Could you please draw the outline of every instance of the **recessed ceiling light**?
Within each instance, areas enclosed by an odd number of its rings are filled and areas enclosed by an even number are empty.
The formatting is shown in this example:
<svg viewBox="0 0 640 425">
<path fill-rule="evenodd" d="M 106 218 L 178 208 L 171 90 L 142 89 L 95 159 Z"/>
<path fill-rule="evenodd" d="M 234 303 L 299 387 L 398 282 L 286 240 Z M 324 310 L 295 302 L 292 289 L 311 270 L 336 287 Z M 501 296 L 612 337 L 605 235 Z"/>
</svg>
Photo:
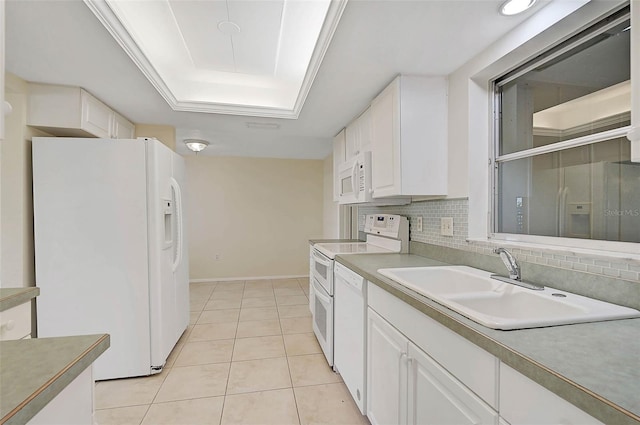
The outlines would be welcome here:
<svg viewBox="0 0 640 425">
<path fill-rule="evenodd" d="M 229 21 L 223 21 L 218 23 L 218 28 L 223 34 L 231 36 L 239 34 L 241 32 L 240 28 L 236 23 Z"/>
<path fill-rule="evenodd" d="M 504 2 L 500 8 L 500 13 L 507 16 L 515 15 L 525 11 L 530 8 L 535 4 L 536 0 L 508 0 Z"/>
</svg>

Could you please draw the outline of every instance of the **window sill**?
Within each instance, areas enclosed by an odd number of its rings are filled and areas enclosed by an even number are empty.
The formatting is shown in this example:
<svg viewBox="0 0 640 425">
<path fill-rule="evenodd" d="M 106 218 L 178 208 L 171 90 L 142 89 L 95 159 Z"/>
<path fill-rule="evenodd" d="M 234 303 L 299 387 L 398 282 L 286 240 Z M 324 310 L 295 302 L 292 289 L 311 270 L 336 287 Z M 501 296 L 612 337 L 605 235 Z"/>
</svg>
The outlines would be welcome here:
<svg viewBox="0 0 640 425">
<path fill-rule="evenodd" d="M 472 245 L 484 245 L 490 247 L 508 247 L 524 250 L 542 251 L 543 252 L 561 255 L 570 255 L 580 257 L 586 257 L 603 260 L 637 264 L 640 260 L 640 244 L 628 243 L 622 243 L 629 246 L 629 250 L 635 248 L 636 252 L 619 251 L 563 245 L 561 243 L 568 238 L 547 238 L 550 239 L 557 239 L 556 244 L 543 243 L 509 239 L 509 235 L 500 235 L 498 236 L 483 238 L 468 238 L 467 242 Z"/>
</svg>

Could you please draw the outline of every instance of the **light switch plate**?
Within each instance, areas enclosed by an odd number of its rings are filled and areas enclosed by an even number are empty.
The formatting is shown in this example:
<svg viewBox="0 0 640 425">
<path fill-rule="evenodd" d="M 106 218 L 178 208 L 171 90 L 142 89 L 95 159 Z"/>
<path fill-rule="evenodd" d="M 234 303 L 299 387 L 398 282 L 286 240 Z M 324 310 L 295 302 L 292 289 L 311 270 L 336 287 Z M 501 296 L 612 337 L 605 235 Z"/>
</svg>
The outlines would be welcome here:
<svg viewBox="0 0 640 425">
<path fill-rule="evenodd" d="M 441 220 L 441 235 L 446 236 L 453 236 L 453 218 L 451 217 L 442 217 Z"/>
</svg>

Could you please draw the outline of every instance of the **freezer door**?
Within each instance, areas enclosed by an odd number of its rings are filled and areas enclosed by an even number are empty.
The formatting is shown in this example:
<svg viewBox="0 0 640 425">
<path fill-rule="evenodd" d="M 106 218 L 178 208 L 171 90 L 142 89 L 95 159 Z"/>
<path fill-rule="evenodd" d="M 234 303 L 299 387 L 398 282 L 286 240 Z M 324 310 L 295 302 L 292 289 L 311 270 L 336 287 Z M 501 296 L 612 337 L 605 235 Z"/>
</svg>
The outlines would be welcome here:
<svg viewBox="0 0 640 425">
<path fill-rule="evenodd" d="M 149 228 L 150 323 L 151 353 L 151 366 L 157 370 L 161 369 L 180 336 L 188 324 L 188 279 L 177 279 L 178 272 L 184 273 L 184 249 L 185 235 L 183 222 L 184 218 L 182 195 L 182 187 L 174 175 L 174 163 L 179 162 L 176 154 L 160 142 L 154 139 L 146 140 L 147 151 Z"/>
<path fill-rule="evenodd" d="M 65 138 L 33 138 L 33 176 L 36 282 L 41 291 L 37 301 L 38 337 L 47 337 L 85 334 L 110 333 L 112 346 L 94 363 L 94 377 L 98 380 L 150 374 L 150 352 L 148 286 L 147 223 L 145 144 L 134 140 L 120 140 Z"/>
</svg>

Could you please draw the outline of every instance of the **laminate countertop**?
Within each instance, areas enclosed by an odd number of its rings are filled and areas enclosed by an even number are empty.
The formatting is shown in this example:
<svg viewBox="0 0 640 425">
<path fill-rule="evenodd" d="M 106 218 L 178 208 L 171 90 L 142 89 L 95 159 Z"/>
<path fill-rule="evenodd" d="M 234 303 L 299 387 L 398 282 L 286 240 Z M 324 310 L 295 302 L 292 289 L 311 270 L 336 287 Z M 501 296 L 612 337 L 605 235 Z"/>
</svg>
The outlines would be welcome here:
<svg viewBox="0 0 640 425">
<path fill-rule="evenodd" d="M 507 331 L 494 330 L 481 325 L 377 273 L 378 268 L 434 266 L 447 264 L 420 256 L 408 254 L 368 254 L 362 255 L 336 256 L 336 260 L 375 284 L 497 357 L 503 362 L 606 424 L 640 424 L 640 319 L 631 319 Z"/>
<path fill-rule="evenodd" d="M 4 311 L 21 304 L 25 303 L 38 296 L 40 292 L 40 289 L 36 287 L 22 287 L 18 288 L 0 288 L 0 311 Z"/>
<path fill-rule="evenodd" d="M 110 338 L 108 334 L 26 339 L 6 341 L 0 341 L 0 424 L 25 424 L 98 358 L 110 345 Z"/>
</svg>

